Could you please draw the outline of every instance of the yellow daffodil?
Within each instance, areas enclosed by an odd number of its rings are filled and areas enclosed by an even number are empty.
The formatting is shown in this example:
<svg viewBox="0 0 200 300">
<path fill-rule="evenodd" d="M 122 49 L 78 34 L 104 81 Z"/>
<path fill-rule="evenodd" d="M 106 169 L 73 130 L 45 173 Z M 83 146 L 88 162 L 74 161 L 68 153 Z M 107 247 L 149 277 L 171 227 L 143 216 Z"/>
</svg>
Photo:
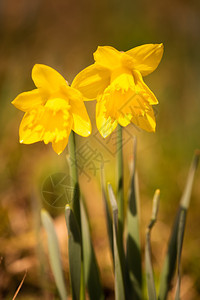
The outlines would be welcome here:
<svg viewBox="0 0 200 300">
<path fill-rule="evenodd" d="M 96 121 L 98 130 L 105 139 L 116 127 L 118 123 L 122 126 L 126 126 L 131 122 L 135 124 L 139 127 L 147 131 L 155 131 L 156 123 L 154 113 L 152 106 L 158 103 L 156 97 L 143 81 L 143 77 L 149 74 L 155 70 L 160 62 L 163 54 L 163 44 L 148 44 L 139 46 L 125 52 L 121 52 L 112 47 L 106 46 L 99 47 L 94 54 L 95 63 L 81 71 L 75 78 L 72 84 L 73 87 L 81 91 L 86 100 L 97 99 L 96 112 Z"/>
<path fill-rule="evenodd" d="M 31 91 L 19 94 L 12 102 L 13 105 L 24 112 L 26 112 L 21 122 L 19 130 L 20 142 L 26 144 L 34 143 L 40 141 L 44 141 L 45 145 L 51 142 L 54 150 L 59 155 L 65 148 L 68 142 L 69 135 L 72 130 L 78 134 L 85 137 L 91 134 L 91 123 L 84 104 L 82 94 L 74 88 L 70 87 L 66 81 L 57 71 L 46 65 L 37 64 L 33 67 L 32 74 L 32 78 L 37 88 Z"/>
</svg>

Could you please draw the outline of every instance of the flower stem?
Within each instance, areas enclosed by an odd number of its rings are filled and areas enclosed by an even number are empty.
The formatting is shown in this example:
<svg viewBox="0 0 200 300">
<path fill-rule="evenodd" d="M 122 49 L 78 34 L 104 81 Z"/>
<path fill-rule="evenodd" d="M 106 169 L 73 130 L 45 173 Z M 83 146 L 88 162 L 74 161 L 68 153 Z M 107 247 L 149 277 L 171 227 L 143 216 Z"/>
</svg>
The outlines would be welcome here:
<svg viewBox="0 0 200 300">
<path fill-rule="evenodd" d="M 68 145 L 70 160 L 70 171 L 71 183 L 71 187 L 73 191 L 72 204 L 72 209 L 73 211 L 79 226 L 80 231 L 81 229 L 81 225 L 80 206 L 80 190 L 78 180 L 78 175 L 76 157 L 76 152 L 75 135 L 73 131 L 71 131 L 69 138 Z"/>
<path fill-rule="evenodd" d="M 80 205 L 80 189 L 78 181 L 78 174 L 76 156 L 76 151 L 75 134 L 72 130 L 69 137 L 68 145 L 70 160 L 70 168 L 71 186 L 73 189 L 72 205 L 72 209 L 78 224 L 80 232 L 81 238 L 82 236 L 81 220 Z M 80 293 L 80 298 L 81 300 L 85 300 L 85 290 L 84 269 L 83 252 L 82 237 L 81 239 L 81 272 Z"/>
<path fill-rule="evenodd" d="M 123 254 L 123 239 L 124 219 L 124 206 L 123 187 L 123 160 L 122 133 L 122 129 L 121 125 L 118 125 L 117 132 L 117 144 L 118 148 L 117 155 L 118 172 L 117 189 L 118 210 L 118 241 L 119 253 L 122 260 Z"/>
</svg>

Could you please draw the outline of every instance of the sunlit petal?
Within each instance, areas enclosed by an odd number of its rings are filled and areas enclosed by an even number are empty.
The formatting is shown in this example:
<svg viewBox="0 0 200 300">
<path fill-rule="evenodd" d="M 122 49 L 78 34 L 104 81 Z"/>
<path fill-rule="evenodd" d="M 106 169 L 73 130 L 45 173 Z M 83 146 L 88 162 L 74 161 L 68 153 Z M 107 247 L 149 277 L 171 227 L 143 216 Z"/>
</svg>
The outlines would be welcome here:
<svg viewBox="0 0 200 300">
<path fill-rule="evenodd" d="M 130 124 L 132 117 L 129 113 L 129 115 L 124 115 L 120 114 L 117 119 L 118 123 L 122 126 L 125 127 Z"/>
<path fill-rule="evenodd" d="M 86 68 L 79 73 L 77 74 L 72 83 L 72 87 L 78 89 L 83 95 L 86 99 L 83 100 L 94 100 L 99 94 L 103 93 L 104 89 L 109 85 L 110 81 L 110 73 L 107 69 L 100 68 L 95 64 L 92 65 Z"/>
<path fill-rule="evenodd" d="M 140 72 L 135 71 L 134 73 L 134 77 L 135 81 L 136 89 L 137 94 L 145 100 L 149 102 L 149 104 L 153 105 L 158 104 L 158 101 L 155 95 L 154 94 L 148 87 L 144 82 L 142 77 L 140 73 Z"/>
<path fill-rule="evenodd" d="M 42 64 L 35 64 L 32 70 L 32 78 L 37 88 L 41 88 L 46 90 L 50 92 L 54 92 L 59 90 L 62 85 L 66 85 L 67 83 L 66 81 L 57 71 L 50 67 Z"/>
<path fill-rule="evenodd" d="M 70 101 L 71 105 L 71 111 L 73 119 L 73 121 L 72 130 L 78 134 L 84 137 L 86 137 L 90 135 L 92 130 L 90 119 L 88 115 L 87 111 L 83 102 L 79 100 L 76 101 L 72 100 Z"/>
<path fill-rule="evenodd" d="M 53 150 L 59 155 L 63 152 L 66 147 L 68 143 L 68 141 L 69 135 L 67 138 L 60 140 L 57 142 L 53 141 L 52 144 Z"/>
<path fill-rule="evenodd" d="M 20 143 L 29 144 L 35 143 L 36 142 L 41 141 L 41 138 L 42 134 L 41 130 L 38 130 L 35 122 L 34 117 L 35 115 L 28 112 L 26 112 L 21 122 L 19 130 L 19 135 Z M 33 130 L 32 125 L 33 127 L 33 123 L 35 123 L 34 129 L 36 129 L 37 130 Z"/>
<path fill-rule="evenodd" d="M 128 51 L 126 51 L 126 54 L 130 55 L 132 58 L 134 62 L 134 69 L 139 71 L 142 75 L 143 76 L 145 76 L 149 74 L 155 70 L 159 64 L 161 60 L 163 54 L 163 50 L 164 50 L 163 44 L 146 44 L 134 48 Z"/>
<path fill-rule="evenodd" d="M 18 95 L 12 102 L 13 105 L 20 110 L 24 111 L 25 112 L 29 111 L 34 108 L 38 107 L 38 106 L 43 104 L 45 100 L 45 95 L 43 98 L 41 92 L 40 93 L 39 89 L 34 89 L 34 90 L 26 92 L 24 92 Z"/>
<path fill-rule="evenodd" d="M 114 48 L 109 46 L 99 46 L 96 51 L 93 55 L 96 62 L 98 64 L 102 66 L 111 70 L 120 66 L 121 60 L 121 55 L 123 54 Z"/>
<path fill-rule="evenodd" d="M 150 105 L 148 109 L 143 116 L 139 115 L 140 116 L 133 116 L 131 120 L 131 122 L 135 124 L 138 127 L 148 132 L 155 132 L 156 124 L 155 115 L 154 117 L 154 112 L 151 106 Z"/>
<path fill-rule="evenodd" d="M 105 115 L 105 107 L 103 102 L 99 101 L 96 105 L 96 124 L 99 131 L 102 136 L 103 137 L 105 138 L 110 135 L 117 126 L 117 120 L 112 120 L 109 116 L 108 119 Z"/>
</svg>

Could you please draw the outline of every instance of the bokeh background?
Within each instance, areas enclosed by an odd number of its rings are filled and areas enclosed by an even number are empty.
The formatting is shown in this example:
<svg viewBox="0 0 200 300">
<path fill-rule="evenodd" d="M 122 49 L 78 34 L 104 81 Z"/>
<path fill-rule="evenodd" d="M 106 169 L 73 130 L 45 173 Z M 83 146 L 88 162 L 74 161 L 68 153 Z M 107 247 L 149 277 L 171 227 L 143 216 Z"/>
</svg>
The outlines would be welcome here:
<svg viewBox="0 0 200 300">
<path fill-rule="evenodd" d="M 155 134 L 145 133 L 130 125 L 125 132 L 127 139 L 124 145 L 126 200 L 129 180 L 128 164 L 132 154 L 132 140 L 130 136 L 136 135 L 138 143 L 137 164 L 140 186 L 141 239 L 144 246 L 144 233 L 150 217 L 152 196 L 156 188 L 161 189 L 161 200 L 158 220 L 152 235 L 153 256 L 156 278 L 161 269 L 172 224 L 185 183 L 190 163 L 195 149 L 200 147 L 200 29 L 200 2 L 179 0 L 169 1 L 103 0 L 99 1 L 85 0 L 36 0 L 32 1 L 22 0 L 0 0 L 0 7 L 0 182 L 0 299 L 11 299 L 26 272 L 26 277 L 17 299 L 54 299 L 58 297 L 51 272 L 49 268 L 44 232 L 40 227 L 39 212 L 41 207 L 46 207 L 54 218 L 63 256 L 63 263 L 67 284 L 69 280 L 67 256 L 67 231 L 65 227 L 62 205 L 51 205 L 42 194 L 46 180 L 53 174 L 68 173 L 67 150 L 58 157 L 49 146 L 39 143 L 31 145 L 21 145 L 18 141 L 18 129 L 23 114 L 12 106 L 11 102 L 19 93 L 33 89 L 34 85 L 31 78 L 31 69 L 36 62 L 46 64 L 56 69 L 70 82 L 79 71 L 93 62 L 92 54 L 99 45 L 110 45 L 124 51 L 145 43 L 164 43 L 165 49 L 163 59 L 157 70 L 144 79 L 157 96 L 160 104 L 156 107 L 157 129 Z M 105 227 L 105 218 L 103 209 L 99 179 L 99 160 L 97 159 L 94 167 L 84 165 L 84 171 L 80 175 L 82 189 L 89 211 L 93 241 L 101 271 L 102 282 L 108 299 L 113 299 L 113 282 L 112 267 Z M 200 242 L 199 231 L 200 221 L 199 217 L 200 205 L 200 172 L 198 171 L 195 181 L 184 241 L 182 263 L 182 299 L 192 300 L 200 298 Z M 86 103 L 93 125 L 93 134 L 87 141 L 89 148 L 101 153 L 106 171 L 106 178 L 115 186 L 115 155 L 111 142 L 101 140 L 96 130 L 94 116 L 95 102 Z M 87 142 L 79 137 L 76 142 L 80 147 Z"/>
</svg>

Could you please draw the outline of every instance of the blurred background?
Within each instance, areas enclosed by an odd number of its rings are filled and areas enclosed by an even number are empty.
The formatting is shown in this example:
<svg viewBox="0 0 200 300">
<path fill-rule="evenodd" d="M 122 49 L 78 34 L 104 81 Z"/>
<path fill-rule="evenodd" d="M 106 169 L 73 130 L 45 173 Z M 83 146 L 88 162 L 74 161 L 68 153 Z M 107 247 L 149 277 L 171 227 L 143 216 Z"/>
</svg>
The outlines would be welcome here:
<svg viewBox="0 0 200 300">
<path fill-rule="evenodd" d="M 25 273 L 26 277 L 17 299 L 57 299 L 58 297 L 48 262 L 45 234 L 40 227 L 40 208 L 45 207 L 53 215 L 61 247 L 63 263 L 67 284 L 69 285 L 67 254 L 67 232 L 64 219 L 62 201 L 56 204 L 47 198 L 44 193 L 51 177 L 57 179 L 68 173 L 67 149 L 58 157 L 49 145 L 38 143 L 31 145 L 20 145 L 18 139 L 18 129 L 23 114 L 10 104 L 19 93 L 35 88 L 30 75 L 34 63 L 46 64 L 56 69 L 70 82 L 79 71 L 94 62 L 92 54 L 99 45 L 109 45 L 124 51 L 145 43 L 163 43 L 165 48 L 163 59 L 157 70 L 144 79 L 160 101 L 156 108 L 157 126 L 156 134 L 144 133 L 131 125 L 124 130 L 125 186 L 125 199 L 127 199 L 129 180 L 129 170 L 128 165 L 132 155 L 132 136 L 136 134 L 138 145 L 137 160 L 140 188 L 141 241 L 144 248 L 144 235 L 151 213 L 152 196 L 157 187 L 162 191 L 158 221 L 152 233 L 152 248 L 156 278 L 161 269 L 172 224 L 185 183 L 194 150 L 200 147 L 200 18 L 200 1 L 163 1 L 103 0 L 99 1 L 85 0 L 36 0 L 32 1 L 22 0 L 0 0 L 0 181 L 0 299 L 12 299 Z M 77 138 L 78 149 L 84 146 L 97 154 L 91 162 L 80 162 L 80 180 L 83 194 L 86 201 L 90 217 L 93 240 L 101 272 L 101 276 L 107 299 L 113 299 L 113 288 L 114 284 L 111 260 L 106 233 L 105 218 L 101 196 L 99 165 L 103 161 L 106 172 L 106 179 L 112 183 L 115 190 L 115 150 L 112 139 L 102 140 L 98 134 L 95 125 L 95 102 L 85 103 L 93 124 L 93 133 L 89 139 Z M 200 298 L 200 237 L 199 232 L 200 220 L 199 216 L 200 206 L 200 173 L 198 169 L 191 200 L 191 207 L 188 214 L 182 261 L 182 299 L 192 300 Z"/>
</svg>

